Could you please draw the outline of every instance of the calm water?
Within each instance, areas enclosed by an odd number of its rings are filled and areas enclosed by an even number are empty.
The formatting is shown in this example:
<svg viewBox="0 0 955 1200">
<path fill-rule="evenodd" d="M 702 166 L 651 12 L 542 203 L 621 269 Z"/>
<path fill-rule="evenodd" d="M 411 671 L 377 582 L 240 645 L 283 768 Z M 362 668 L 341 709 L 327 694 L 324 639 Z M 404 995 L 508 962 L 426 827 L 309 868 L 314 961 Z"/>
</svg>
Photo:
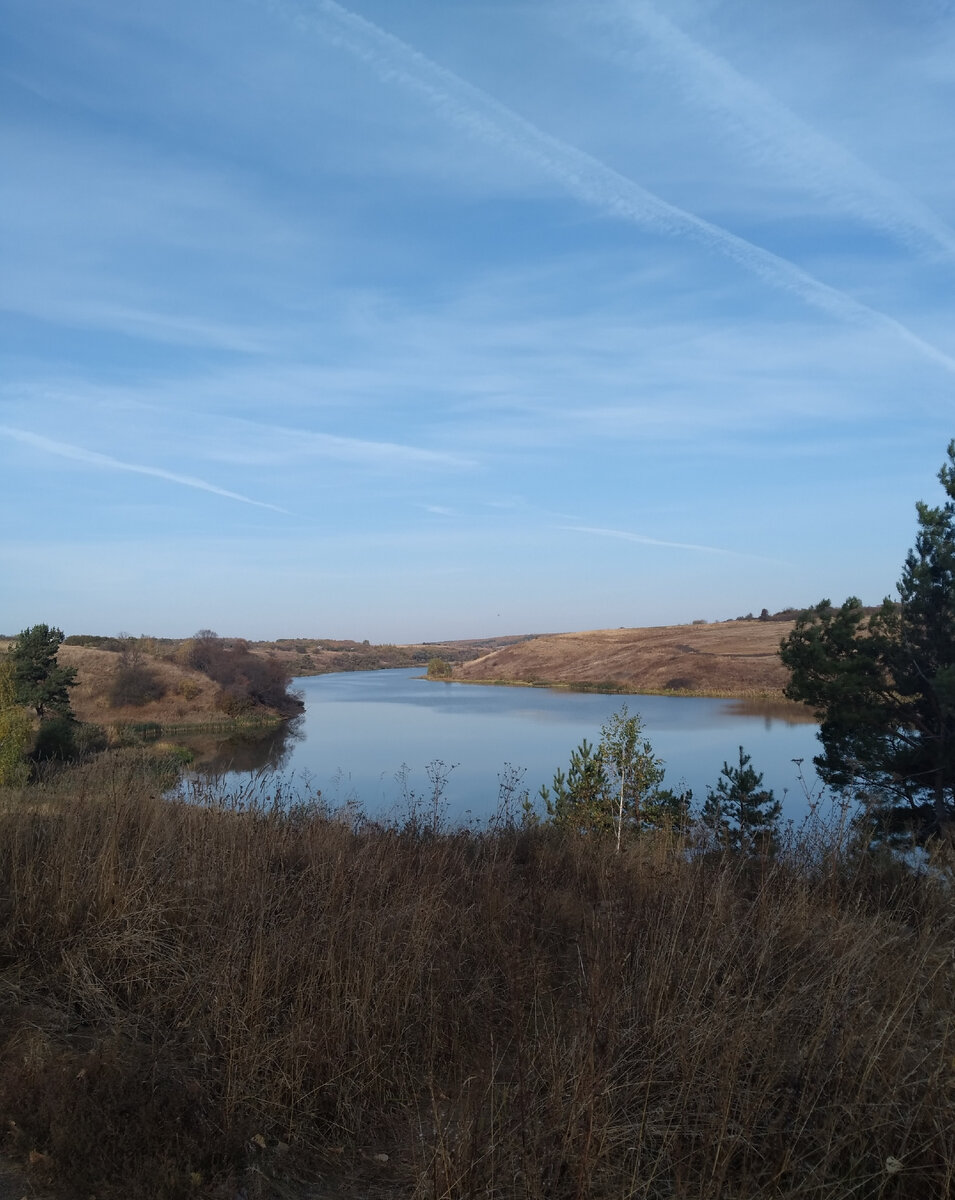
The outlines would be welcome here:
<svg viewBox="0 0 955 1200">
<path fill-rule="evenodd" d="M 624 703 L 643 720 L 645 735 L 666 765 L 666 786 L 692 788 L 695 802 L 704 800 L 707 786 L 715 784 L 724 760 L 735 764 L 741 744 L 784 804 L 784 818 L 801 819 L 806 804 L 792 759 L 802 758 L 805 776 L 815 783 L 810 761 L 818 749 L 815 725 L 764 714 L 746 715 L 734 701 L 675 697 L 580 694 L 539 689 L 437 683 L 420 679 L 420 668 L 385 671 L 335 674 L 298 679 L 295 685 L 305 696 L 306 712 L 285 742 L 271 745 L 272 761 L 292 783 L 318 788 L 333 805 L 356 799 L 370 815 L 382 816 L 401 809 L 410 793 L 431 796 L 428 765 L 440 760 L 450 771 L 445 795 L 450 820 L 482 820 L 492 815 L 498 806 L 499 778 L 509 765 L 524 770 L 523 784 L 534 797 L 542 784 L 550 784 L 556 768 L 566 769 L 570 754 L 583 737 L 596 743 L 602 723 Z M 217 771 L 236 768 L 225 777 L 229 784 L 245 783 L 257 762 L 245 749 L 230 765 L 228 750 L 220 752 Z"/>
</svg>

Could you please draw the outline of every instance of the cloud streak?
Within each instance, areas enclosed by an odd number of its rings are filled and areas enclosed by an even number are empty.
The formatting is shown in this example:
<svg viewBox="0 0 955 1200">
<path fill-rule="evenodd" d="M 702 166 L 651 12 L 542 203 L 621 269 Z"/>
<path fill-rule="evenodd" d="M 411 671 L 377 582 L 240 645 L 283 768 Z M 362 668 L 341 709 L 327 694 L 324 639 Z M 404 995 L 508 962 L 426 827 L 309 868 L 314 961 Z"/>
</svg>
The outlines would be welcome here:
<svg viewBox="0 0 955 1200">
<path fill-rule="evenodd" d="M 287 510 L 217 486 L 199 478 L 144 465 L 128 463 L 100 453 L 67 443 L 60 442 L 20 429 L 0 425 L 0 435 L 42 451 L 94 467 L 143 475 L 199 490 L 250 505 L 289 515 Z"/>
<path fill-rule="evenodd" d="M 718 547 L 659 539 L 631 532 L 606 528 L 577 525 L 563 525 L 558 527 L 566 531 L 615 539 L 643 545 L 671 548 L 712 554 L 748 558 L 780 565 L 782 560 L 740 552 Z"/>
<path fill-rule="evenodd" d="M 465 469 L 475 466 L 474 460 L 451 452 L 432 450 L 402 443 L 363 439 L 289 427 L 236 420 L 233 426 L 251 431 L 256 441 L 250 449 L 234 446 L 227 450 L 209 450 L 212 455 L 226 461 L 246 464 L 284 462 L 294 459 L 318 457 L 355 465 L 374 467 L 401 466 L 434 467 Z"/>
<path fill-rule="evenodd" d="M 615 23 L 613 58 L 633 61 L 620 47 L 619 33 L 629 27 L 638 29 L 667 63 L 669 77 L 676 73 L 684 96 L 697 106 L 723 119 L 726 137 L 760 166 L 769 166 L 804 190 L 840 206 L 843 210 L 914 248 L 940 250 L 955 259 L 955 231 L 930 209 L 818 131 L 709 48 L 700 44 L 644 0 L 625 0 L 617 6 L 624 19 Z"/>
<path fill-rule="evenodd" d="M 921 356 L 955 374 L 955 359 L 907 328 L 903 323 L 824 283 L 786 259 L 670 203 L 585 152 L 545 132 L 497 100 L 386 31 L 333 0 L 317 0 L 317 13 L 305 15 L 299 8 L 275 2 L 274 8 L 289 15 L 298 28 L 317 31 L 326 41 L 361 60 L 385 82 L 398 84 L 422 98 L 443 118 L 472 137 L 510 153 L 550 175 L 568 194 L 606 214 L 659 234 L 689 240 L 733 262 L 765 282 L 842 321 L 882 331 L 902 340 Z"/>
</svg>

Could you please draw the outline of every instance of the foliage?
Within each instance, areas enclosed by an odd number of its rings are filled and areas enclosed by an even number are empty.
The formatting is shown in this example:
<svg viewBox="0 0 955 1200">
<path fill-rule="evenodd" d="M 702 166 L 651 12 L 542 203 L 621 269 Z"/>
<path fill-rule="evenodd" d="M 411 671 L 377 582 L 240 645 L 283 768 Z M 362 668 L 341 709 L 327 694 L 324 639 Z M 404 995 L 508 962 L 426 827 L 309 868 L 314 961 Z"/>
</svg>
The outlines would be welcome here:
<svg viewBox="0 0 955 1200">
<path fill-rule="evenodd" d="M 286 716 L 301 712 L 304 706 L 300 698 L 287 690 L 292 677 L 288 666 L 272 655 L 266 657 L 253 652 L 248 642 L 242 639 L 225 640 L 210 630 L 201 630 L 183 648 L 184 664 L 204 673 L 220 686 L 218 702 L 220 708 L 232 716 L 238 716 L 260 707 L 268 707 Z"/>
<path fill-rule="evenodd" d="M 37 731 L 30 757 L 34 762 L 42 762 L 54 760 L 63 762 L 74 761 L 80 757 L 81 749 L 77 741 L 78 723 L 70 717 L 56 714 L 43 719 Z"/>
<path fill-rule="evenodd" d="M 740 745 L 738 765 L 732 766 L 725 762 L 715 788 L 708 788 L 706 800 L 701 811 L 701 821 L 710 831 L 719 845 L 748 853 L 754 852 L 769 853 L 775 849 L 778 841 L 778 824 L 781 808 L 772 791 L 761 788 L 763 776 L 752 767 L 750 757 Z"/>
<path fill-rule="evenodd" d="M 121 662 L 114 676 L 109 694 L 109 702 L 112 707 L 140 707 L 150 702 L 162 699 L 166 692 L 166 685 L 155 669 L 146 662 L 141 639 L 137 639 L 121 633 L 116 640 Z"/>
<path fill-rule="evenodd" d="M 883 836 L 891 840 L 905 834 L 924 840 L 949 828 L 955 818 L 955 440 L 948 446 L 948 461 L 938 476 L 949 498 L 940 508 L 917 503 L 918 529 L 915 546 L 907 555 L 895 602 L 887 598 L 881 608 L 867 618 L 860 601 L 852 596 L 837 610 L 826 599 L 799 617 L 795 628 L 781 646 L 781 659 L 792 673 L 786 696 L 813 705 L 821 721 L 820 738 L 824 752 L 814 760 L 822 780 L 834 787 L 848 790 L 865 803 Z"/>
<path fill-rule="evenodd" d="M 113 651 L 119 651 L 121 647 L 120 637 L 85 634 L 73 634 L 64 638 L 63 643 L 65 645 Z"/>
<path fill-rule="evenodd" d="M 437 656 L 429 658 L 427 668 L 427 678 L 434 679 L 448 680 L 452 678 L 453 672 L 453 668 L 451 663 L 440 657 Z"/>
<path fill-rule="evenodd" d="M 21 631 L 9 653 L 13 668 L 14 689 L 17 703 L 33 708 L 41 721 L 50 713 L 67 718 L 72 717 L 68 689 L 75 684 L 76 669 L 59 666 L 57 662 L 57 652 L 64 639 L 62 631 L 42 623 Z"/>
<path fill-rule="evenodd" d="M 548 816 L 555 825 L 579 831 L 617 834 L 618 844 L 625 829 L 637 833 L 646 828 L 682 826 L 685 822 L 691 794 L 676 794 L 660 787 L 664 777 L 662 761 L 654 755 L 650 742 L 642 737 L 642 725 L 638 715 L 630 716 L 626 704 L 602 726 L 600 742 L 596 749 L 586 739 L 572 753 L 568 773 L 558 770 L 554 776 L 552 789 L 543 786 L 540 791 Z"/>
<path fill-rule="evenodd" d="M 33 724 L 29 711 L 16 702 L 13 669 L 9 656 L 0 659 L 0 786 L 19 786 L 27 781 L 28 767 L 25 760 L 32 736 Z"/>
</svg>

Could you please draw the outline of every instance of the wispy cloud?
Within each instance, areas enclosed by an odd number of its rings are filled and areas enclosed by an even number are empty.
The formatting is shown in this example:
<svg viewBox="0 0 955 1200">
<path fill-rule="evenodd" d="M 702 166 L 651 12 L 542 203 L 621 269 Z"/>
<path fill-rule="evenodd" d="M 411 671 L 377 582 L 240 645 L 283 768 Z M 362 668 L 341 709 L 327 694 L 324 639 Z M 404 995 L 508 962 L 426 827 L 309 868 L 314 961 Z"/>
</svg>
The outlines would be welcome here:
<svg viewBox="0 0 955 1200">
<path fill-rule="evenodd" d="M 727 555 L 780 564 L 781 560 L 731 550 L 719 547 L 659 539 L 627 531 L 606 528 L 577 525 L 564 525 L 557 527 L 565 531 L 609 538 L 644 545 L 678 549 L 720 555 Z"/>
<path fill-rule="evenodd" d="M 835 204 L 853 216 L 913 247 L 938 249 L 955 258 L 955 231 L 921 202 L 859 160 L 856 156 L 823 134 L 709 48 L 699 43 L 645 0 L 618 0 L 616 8 L 623 18 L 614 23 L 613 58 L 634 61 L 622 45 L 628 31 L 638 30 L 666 62 L 668 79 L 677 79 L 684 97 L 720 120 L 725 138 L 759 166 L 770 167 L 802 189 Z"/>
<path fill-rule="evenodd" d="M 328 41 L 365 62 L 383 81 L 396 83 L 419 95 L 444 119 L 471 136 L 509 152 L 545 171 L 574 197 L 608 215 L 663 235 L 685 238 L 727 258 L 769 284 L 842 321 L 880 329 L 899 338 L 923 356 L 955 374 L 955 359 L 913 332 L 901 322 L 820 281 L 791 262 L 666 201 L 590 155 L 538 128 L 490 95 L 430 59 L 405 42 L 332 0 L 318 0 L 316 16 L 288 4 L 280 6 L 300 27 L 315 30 Z"/>
<path fill-rule="evenodd" d="M 125 462 L 104 454 L 71 444 L 57 441 L 20 429 L 0 425 L 0 435 L 48 453 L 103 469 L 133 473 L 161 479 L 179 485 L 211 493 L 226 498 L 288 515 L 287 510 L 275 505 L 253 499 L 242 494 L 225 489 L 193 476 L 183 475 L 160 468 Z"/>
<path fill-rule="evenodd" d="M 357 438 L 304 429 L 235 420 L 228 423 L 235 429 L 254 438 L 253 444 L 234 442 L 226 447 L 222 447 L 221 424 L 216 428 L 217 447 L 210 446 L 208 454 L 222 461 L 244 464 L 286 462 L 295 459 L 319 457 L 349 464 L 372 467 L 385 466 L 425 466 L 461 469 L 474 467 L 474 460 L 453 452 L 437 450 L 401 443 Z"/>
</svg>

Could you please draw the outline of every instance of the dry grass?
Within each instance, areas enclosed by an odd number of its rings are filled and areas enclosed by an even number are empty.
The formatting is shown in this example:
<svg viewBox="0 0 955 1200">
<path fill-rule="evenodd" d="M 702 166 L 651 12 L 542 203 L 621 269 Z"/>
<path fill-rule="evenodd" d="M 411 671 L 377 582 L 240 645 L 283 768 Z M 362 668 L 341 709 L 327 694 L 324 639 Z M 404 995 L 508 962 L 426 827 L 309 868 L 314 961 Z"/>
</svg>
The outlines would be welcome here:
<svg viewBox="0 0 955 1200">
<path fill-rule="evenodd" d="M 739 696 L 763 693 L 779 695 L 789 676 L 778 655 L 780 641 L 792 630 L 794 622 L 747 620 L 707 624 L 593 631 L 544 636 L 502 649 L 455 668 L 454 677 L 463 681 L 519 682 L 597 686 L 609 691 L 668 692 Z"/>
<path fill-rule="evenodd" d="M 133 707 L 113 708 L 108 698 L 121 664 L 120 655 L 110 651 L 71 645 L 61 645 L 56 658 L 60 665 L 77 668 L 77 683 L 70 693 L 71 706 L 79 720 L 102 724 L 153 722 L 164 724 L 184 721 L 190 723 L 224 719 L 221 709 L 217 707 L 218 685 L 206 676 L 169 660 L 151 657 L 147 660 L 149 669 L 161 679 L 166 689 L 164 698 Z"/>
<path fill-rule="evenodd" d="M 955 1180 L 952 878 L 943 872 L 919 876 L 870 856 L 846 857 L 829 841 L 804 842 L 775 864 L 693 856 L 668 839 L 641 841 L 618 855 L 601 842 L 506 826 L 484 833 L 365 826 L 276 797 L 237 804 L 163 802 L 146 759 L 128 754 L 75 772 L 0 805 L 0 1117 L 8 1151 L 34 1155 L 78 1196 L 131 1198 L 247 1195 L 443 1198 L 830 1198 L 921 1200 L 951 1196 Z"/>
</svg>

